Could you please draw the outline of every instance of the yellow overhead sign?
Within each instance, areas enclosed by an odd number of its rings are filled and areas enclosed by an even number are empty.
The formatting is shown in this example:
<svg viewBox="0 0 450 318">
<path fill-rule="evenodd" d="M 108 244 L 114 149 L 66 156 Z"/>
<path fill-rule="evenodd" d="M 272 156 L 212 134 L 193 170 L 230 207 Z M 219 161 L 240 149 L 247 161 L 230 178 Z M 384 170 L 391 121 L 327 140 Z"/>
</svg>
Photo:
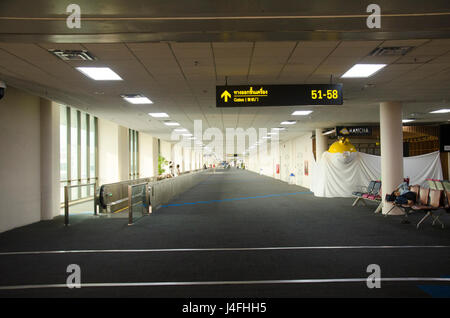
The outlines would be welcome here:
<svg viewBox="0 0 450 318">
<path fill-rule="evenodd" d="M 216 86 L 216 103 L 217 107 L 227 107 L 266 106 L 282 106 L 305 105 L 342 105 L 343 101 L 342 92 L 342 84 L 308 84 L 304 85 L 249 85 L 227 86 Z"/>
</svg>

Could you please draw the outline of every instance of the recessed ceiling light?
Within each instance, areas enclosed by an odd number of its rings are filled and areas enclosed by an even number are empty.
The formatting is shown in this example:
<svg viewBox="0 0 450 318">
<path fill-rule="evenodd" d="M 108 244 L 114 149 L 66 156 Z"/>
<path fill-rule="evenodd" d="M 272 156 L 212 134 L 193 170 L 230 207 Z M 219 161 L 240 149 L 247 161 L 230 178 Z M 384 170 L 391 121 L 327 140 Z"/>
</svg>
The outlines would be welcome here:
<svg viewBox="0 0 450 318">
<path fill-rule="evenodd" d="M 168 126 L 179 126 L 180 124 L 176 122 L 165 122 L 164 124 Z"/>
<path fill-rule="evenodd" d="M 298 110 L 300 111 L 295 111 L 291 114 L 294 115 L 298 115 L 303 116 L 311 114 L 314 111 L 308 110 Z"/>
<path fill-rule="evenodd" d="M 97 80 L 122 80 L 122 79 L 119 75 L 109 68 L 107 67 L 77 67 L 76 69 L 92 79 Z"/>
<path fill-rule="evenodd" d="M 283 125 L 292 125 L 296 123 L 296 121 L 284 121 L 279 124 Z"/>
<path fill-rule="evenodd" d="M 438 109 L 440 110 L 436 110 L 429 113 L 449 113 L 450 111 L 450 109 Z"/>
<path fill-rule="evenodd" d="M 173 130 L 176 132 L 187 132 L 188 130 L 184 128 L 178 128 Z"/>
<path fill-rule="evenodd" d="M 128 102 L 132 104 L 152 104 L 153 102 L 142 94 L 122 94 L 121 97 Z"/>
<path fill-rule="evenodd" d="M 281 131 L 287 129 L 283 127 L 275 127 L 277 128 L 272 128 L 272 130 L 277 131 Z"/>
<path fill-rule="evenodd" d="M 347 72 L 342 75 L 341 78 L 365 78 L 369 77 L 377 72 L 386 66 L 388 64 L 355 64 L 354 66 L 350 68 Z"/>
<path fill-rule="evenodd" d="M 406 123 L 414 121 L 414 119 L 404 119 L 403 118 L 402 123 Z"/>
<path fill-rule="evenodd" d="M 163 118 L 168 117 L 170 116 L 166 113 L 149 113 L 149 115 L 155 118 Z"/>
</svg>

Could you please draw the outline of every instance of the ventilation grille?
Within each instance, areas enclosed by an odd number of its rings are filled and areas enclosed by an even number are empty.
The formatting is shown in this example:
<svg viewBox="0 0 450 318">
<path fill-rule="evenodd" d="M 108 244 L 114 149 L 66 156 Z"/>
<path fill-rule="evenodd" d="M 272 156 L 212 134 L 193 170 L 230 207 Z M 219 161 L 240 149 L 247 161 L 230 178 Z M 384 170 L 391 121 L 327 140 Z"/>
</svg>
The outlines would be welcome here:
<svg viewBox="0 0 450 318">
<path fill-rule="evenodd" d="M 59 58 L 63 60 L 78 61 L 92 61 L 97 59 L 92 55 L 92 54 L 85 50 L 49 50 L 51 53 L 55 55 Z"/>
<path fill-rule="evenodd" d="M 402 56 L 408 53 L 413 47 L 409 46 L 404 46 L 406 47 L 378 47 L 372 51 L 369 55 L 370 56 Z"/>
</svg>

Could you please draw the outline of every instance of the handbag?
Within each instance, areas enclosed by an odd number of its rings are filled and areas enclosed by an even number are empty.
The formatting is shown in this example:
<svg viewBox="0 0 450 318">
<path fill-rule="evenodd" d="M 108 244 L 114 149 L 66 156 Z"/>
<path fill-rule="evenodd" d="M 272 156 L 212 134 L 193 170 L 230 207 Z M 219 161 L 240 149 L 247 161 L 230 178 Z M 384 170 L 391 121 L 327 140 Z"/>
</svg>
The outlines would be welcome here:
<svg viewBox="0 0 450 318">
<path fill-rule="evenodd" d="M 396 199 L 396 197 L 394 193 L 390 193 L 392 194 L 386 194 L 385 199 L 388 202 L 394 202 Z"/>
</svg>

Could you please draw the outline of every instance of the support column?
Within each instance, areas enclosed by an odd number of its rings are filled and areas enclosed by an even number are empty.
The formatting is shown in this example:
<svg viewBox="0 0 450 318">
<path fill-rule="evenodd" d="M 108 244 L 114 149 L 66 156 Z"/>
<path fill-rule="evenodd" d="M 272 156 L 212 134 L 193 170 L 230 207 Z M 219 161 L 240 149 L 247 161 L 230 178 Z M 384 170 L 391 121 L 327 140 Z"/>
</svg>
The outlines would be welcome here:
<svg viewBox="0 0 450 318">
<path fill-rule="evenodd" d="M 59 131 L 60 119 L 59 106 L 49 100 L 40 98 L 40 128 L 41 156 L 40 160 L 41 164 L 41 220 L 48 220 L 59 214 L 60 198 L 60 148 Z"/>
<path fill-rule="evenodd" d="M 319 162 L 322 156 L 322 154 L 328 150 L 328 138 L 327 136 L 323 136 L 322 131 L 322 129 L 316 129 L 315 132 L 316 153 L 316 162 Z"/>
<path fill-rule="evenodd" d="M 380 133 L 381 155 L 381 178 L 382 184 L 383 214 L 385 214 L 392 208 L 392 204 L 384 200 L 385 194 L 390 193 L 403 181 L 403 145 L 402 122 L 402 102 L 382 102 L 380 105 Z M 398 209 L 395 209 L 389 213 L 392 215 L 404 213 Z"/>
<path fill-rule="evenodd" d="M 129 131 L 126 127 L 120 126 L 118 128 L 118 171 L 119 181 L 125 181 L 130 179 L 129 171 L 130 161 L 129 137 L 128 133 Z"/>
<path fill-rule="evenodd" d="M 152 167 L 153 175 L 151 176 L 157 176 L 159 175 L 158 170 L 159 150 L 158 143 L 158 138 L 154 138 L 153 136 L 152 141 Z"/>
</svg>

